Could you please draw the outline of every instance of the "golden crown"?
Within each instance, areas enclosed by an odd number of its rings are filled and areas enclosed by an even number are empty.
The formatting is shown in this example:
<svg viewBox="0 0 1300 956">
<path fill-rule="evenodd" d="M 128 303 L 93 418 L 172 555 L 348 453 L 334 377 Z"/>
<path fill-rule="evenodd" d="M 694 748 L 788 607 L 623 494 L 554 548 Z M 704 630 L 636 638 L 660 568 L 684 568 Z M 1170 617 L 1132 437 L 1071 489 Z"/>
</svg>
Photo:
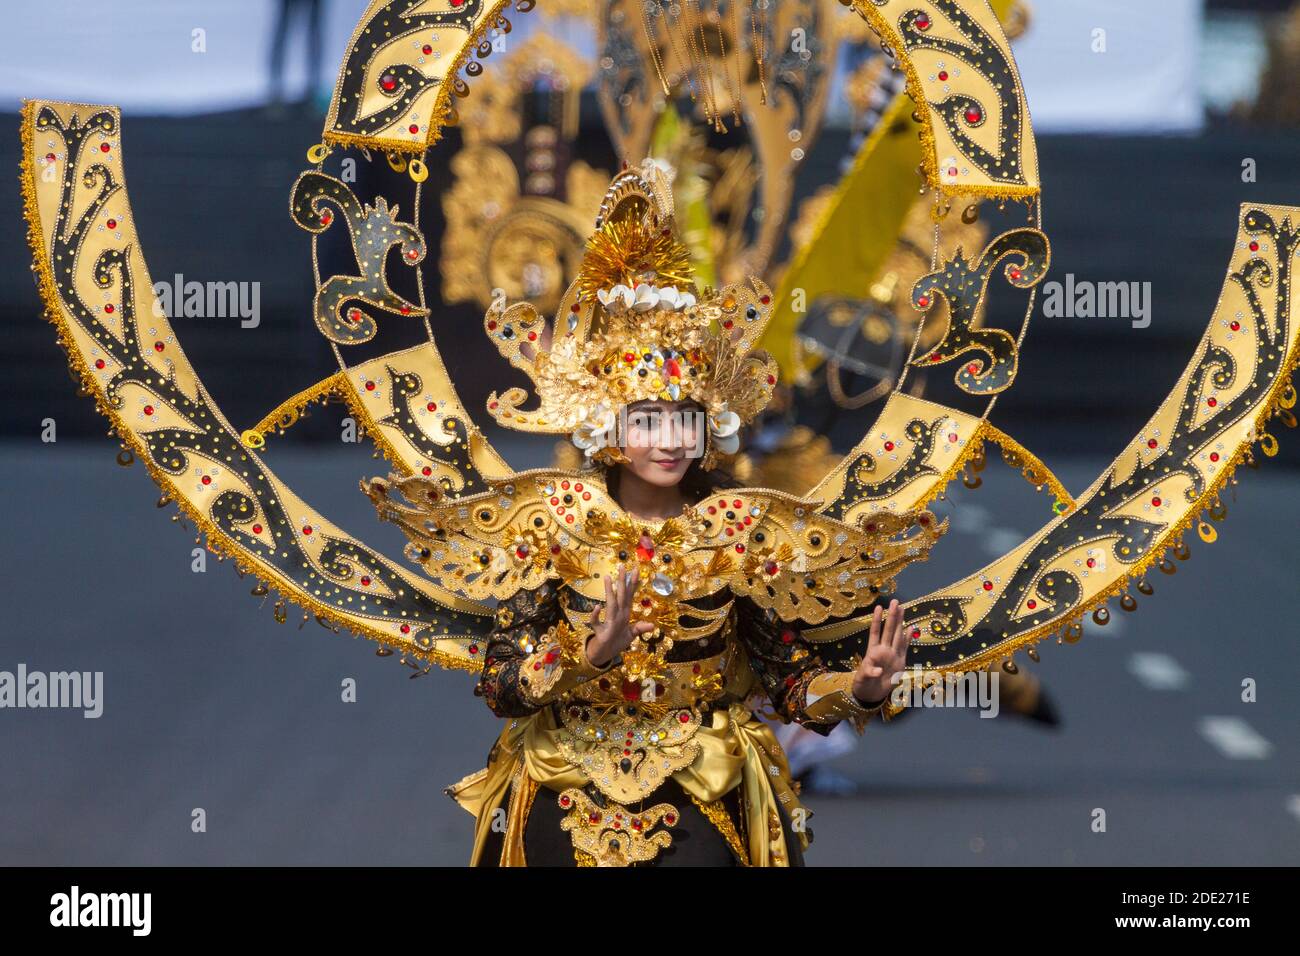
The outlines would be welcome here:
<svg viewBox="0 0 1300 956">
<path fill-rule="evenodd" d="M 502 426 L 530 432 L 566 433 L 591 457 L 617 461 L 614 441 L 617 416 L 621 407 L 643 400 L 694 401 L 703 407 L 708 418 L 712 452 L 733 453 L 738 449 L 740 426 L 753 420 L 767 406 L 778 378 L 777 362 L 755 347 L 771 315 L 772 297 L 769 288 L 757 279 L 699 293 L 687 250 L 676 236 L 669 169 L 648 159 L 639 169 L 624 171 L 613 180 L 603 202 L 578 275 L 565 294 L 553 323 L 547 323 L 532 304 L 495 302 L 485 315 L 485 330 L 503 355 L 531 379 L 540 404 L 533 410 L 522 409 L 528 395 L 521 387 L 490 395 L 487 410 Z"/>
</svg>

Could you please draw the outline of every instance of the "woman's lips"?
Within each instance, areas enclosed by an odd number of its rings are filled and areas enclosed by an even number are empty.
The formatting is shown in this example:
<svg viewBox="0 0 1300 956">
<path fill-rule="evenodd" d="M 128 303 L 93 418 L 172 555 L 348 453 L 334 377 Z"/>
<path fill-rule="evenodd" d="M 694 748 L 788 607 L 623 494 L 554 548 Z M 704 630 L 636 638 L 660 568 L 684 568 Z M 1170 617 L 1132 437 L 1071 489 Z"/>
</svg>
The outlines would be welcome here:
<svg viewBox="0 0 1300 956">
<path fill-rule="evenodd" d="M 686 459 L 681 458 L 676 459 L 660 460 L 656 460 L 652 462 L 665 470 L 673 470 L 677 468 L 681 462 Z"/>
</svg>

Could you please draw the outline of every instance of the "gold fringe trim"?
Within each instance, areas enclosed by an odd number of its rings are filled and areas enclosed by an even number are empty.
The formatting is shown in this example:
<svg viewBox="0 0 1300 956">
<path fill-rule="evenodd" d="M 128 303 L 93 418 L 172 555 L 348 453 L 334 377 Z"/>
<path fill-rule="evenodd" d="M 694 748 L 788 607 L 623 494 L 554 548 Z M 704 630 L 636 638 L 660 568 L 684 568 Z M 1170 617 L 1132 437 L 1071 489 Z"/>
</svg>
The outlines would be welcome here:
<svg viewBox="0 0 1300 956">
<path fill-rule="evenodd" d="M 313 401 L 326 399 L 337 392 L 344 374 L 339 372 L 297 393 L 279 405 L 250 429 L 244 432 L 242 436 L 247 447 L 259 448 L 265 444 L 266 435 L 273 430 L 278 434 L 282 434 L 299 420 L 305 407 Z M 249 444 L 249 437 L 255 433 L 261 440 L 256 444 Z"/>
<path fill-rule="evenodd" d="M 998 429 L 986 420 L 981 419 L 975 432 L 965 448 L 919 500 L 909 507 L 924 508 L 943 495 L 947 487 L 966 466 L 984 454 L 984 441 L 991 441 L 1002 449 L 1004 458 L 1010 466 L 1015 464 L 1007 457 L 1008 452 L 1023 459 L 1022 475 L 1033 484 L 1043 484 L 1050 488 L 1059 501 L 1066 505 L 1065 510 L 1056 513 L 1067 514 L 1077 506 L 1075 500 L 1051 471 L 1042 461 L 1005 433 Z M 1032 468 L 1033 478 L 1029 477 Z"/>
<path fill-rule="evenodd" d="M 693 794 L 689 794 L 693 802 L 722 835 L 742 866 L 751 866 L 748 853 L 738 834 L 735 824 L 721 799 L 710 802 L 706 804 Z"/>
<path fill-rule="evenodd" d="M 475 674 L 481 672 L 481 664 L 436 650 L 422 648 L 371 627 L 362 621 L 342 616 L 333 608 L 294 588 L 292 583 L 273 570 L 268 570 L 244 553 L 242 549 L 185 498 L 168 475 L 153 463 L 147 448 L 115 410 L 107 405 L 93 375 L 76 349 L 67 320 L 63 314 L 61 297 L 45 255 L 43 235 L 35 186 L 35 169 L 31 161 L 36 101 L 28 100 L 22 106 L 20 136 L 23 153 L 20 168 L 24 218 L 27 225 L 27 236 L 46 318 L 58 331 L 57 343 L 64 349 L 70 367 L 86 392 L 93 397 L 98 411 L 111 422 L 114 433 L 144 465 L 151 478 L 207 538 L 207 548 L 222 559 L 229 558 L 242 575 L 251 575 L 261 584 L 337 628 L 342 627 L 416 659 Z M 481 612 L 491 618 L 491 613 L 485 606 Z"/>
<path fill-rule="evenodd" d="M 1046 486 L 1065 508 L 1056 513 L 1065 514 L 1075 509 L 1077 502 L 1050 469 L 1038 458 L 1008 435 L 985 420 L 981 434 L 982 440 L 992 442 L 1001 449 L 1004 460 L 1008 465 L 1021 468 L 1022 474 L 1028 482 L 1037 486 Z"/>
</svg>

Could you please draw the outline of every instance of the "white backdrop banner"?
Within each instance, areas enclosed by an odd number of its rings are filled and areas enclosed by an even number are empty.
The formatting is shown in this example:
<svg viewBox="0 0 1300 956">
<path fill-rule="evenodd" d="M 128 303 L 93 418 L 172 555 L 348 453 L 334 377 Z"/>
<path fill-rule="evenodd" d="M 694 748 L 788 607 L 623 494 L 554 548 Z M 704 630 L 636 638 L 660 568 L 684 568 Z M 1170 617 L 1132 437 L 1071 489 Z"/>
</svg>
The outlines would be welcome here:
<svg viewBox="0 0 1300 956">
<path fill-rule="evenodd" d="M 6 2 L 0 32 L 0 109 L 15 110 L 23 97 L 43 97 L 118 104 L 133 114 L 204 112 L 266 103 L 271 93 L 269 60 L 277 10 L 284 4 L 293 8 L 282 96 L 297 99 L 308 81 L 306 19 L 302 14 L 315 0 L 40 0 L 36 3 Z M 1014 46 L 1038 132 L 1174 132 L 1200 129 L 1203 112 L 1199 85 L 1202 0 L 1163 0 L 1146 4 L 1123 0 L 1027 0 L 1033 13 L 1029 31 Z M 319 0 L 323 11 L 320 74 L 327 90 L 366 0 Z M 588 27 L 568 20 L 543 27 L 588 52 L 595 52 Z M 515 42 L 540 26 L 539 13 L 515 17 Z"/>
</svg>

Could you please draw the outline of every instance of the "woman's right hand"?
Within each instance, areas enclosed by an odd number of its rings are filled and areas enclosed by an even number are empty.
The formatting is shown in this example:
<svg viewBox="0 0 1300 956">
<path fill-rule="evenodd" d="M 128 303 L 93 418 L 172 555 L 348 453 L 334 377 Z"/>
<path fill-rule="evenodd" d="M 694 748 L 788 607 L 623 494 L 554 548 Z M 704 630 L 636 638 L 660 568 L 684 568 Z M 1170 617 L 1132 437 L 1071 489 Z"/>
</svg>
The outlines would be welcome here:
<svg viewBox="0 0 1300 956">
<path fill-rule="evenodd" d="M 630 613 L 639 575 L 637 570 L 620 566 L 619 570 L 605 579 L 605 604 L 594 609 L 589 620 L 593 633 L 586 645 L 587 660 L 594 666 L 604 668 L 637 637 L 655 630 L 655 625 L 647 621 L 630 623 Z"/>
</svg>

